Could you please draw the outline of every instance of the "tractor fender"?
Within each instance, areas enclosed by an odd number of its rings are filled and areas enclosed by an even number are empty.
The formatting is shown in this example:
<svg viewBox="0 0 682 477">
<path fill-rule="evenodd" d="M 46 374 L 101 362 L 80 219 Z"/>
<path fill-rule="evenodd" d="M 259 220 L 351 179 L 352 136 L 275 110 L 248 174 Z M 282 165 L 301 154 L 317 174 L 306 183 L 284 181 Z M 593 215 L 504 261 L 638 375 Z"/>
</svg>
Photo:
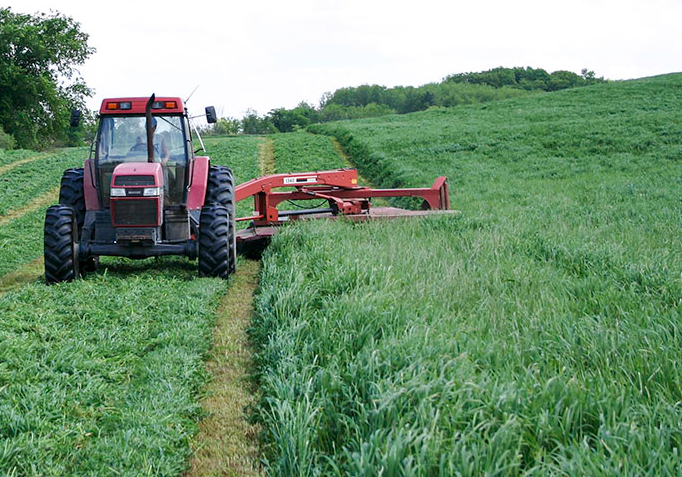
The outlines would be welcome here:
<svg viewBox="0 0 682 477">
<path fill-rule="evenodd" d="M 83 185 L 85 206 L 86 210 L 100 210 L 100 206 L 95 181 L 95 169 L 93 160 L 89 159 L 85 161 Z"/>
<path fill-rule="evenodd" d="M 210 166 L 210 159 L 206 156 L 197 156 L 192 163 L 190 182 L 190 187 L 187 199 L 187 209 L 192 210 L 200 209 L 203 207 L 206 195 L 208 177 Z"/>
</svg>

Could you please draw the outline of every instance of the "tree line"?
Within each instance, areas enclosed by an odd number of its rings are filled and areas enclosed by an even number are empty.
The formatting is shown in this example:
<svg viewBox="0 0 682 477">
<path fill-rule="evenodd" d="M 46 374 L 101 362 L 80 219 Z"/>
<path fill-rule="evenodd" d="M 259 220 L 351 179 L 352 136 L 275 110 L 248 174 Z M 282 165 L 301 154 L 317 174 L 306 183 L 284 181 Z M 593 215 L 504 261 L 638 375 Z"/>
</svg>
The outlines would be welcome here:
<svg viewBox="0 0 682 477">
<path fill-rule="evenodd" d="M 341 88 L 323 95 L 317 108 L 303 101 L 295 109 L 277 108 L 260 117 L 255 111 L 249 110 L 242 119 L 222 118 L 215 126 L 205 129 L 205 134 L 266 134 L 274 132 L 290 132 L 312 124 L 349 119 L 359 119 L 394 114 L 402 114 L 420 111 L 435 107 L 450 107 L 511 98 L 534 92 L 546 92 L 606 82 L 603 77 L 597 77 L 593 71 L 583 69 L 580 75 L 569 71 L 562 70 L 549 73 L 545 69 L 526 67 L 506 68 L 501 67 L 482 72 L 461 73 L 448 76 L 440 83 L 431 83 L 417 87 L 407 86 L 388 87 L 379 85 L 365 85 Z"/>
<path fill-rule="evenodd" d="M 22 148 L 39 149 L 54 146 L 69 146 L 81 144 L 93 137 L 95 112 L 87 112 L 84 101 L 94 93 L 79 75 L 77 67 L 96 51 L 87 44 L 89 36 L 80 30 L 80 24 L 71 18 L 58 13 L 28 15 L 15 13 L 9 8 L 0 7 L 0 149 Z M 438 82 L 417 86 L 397 86 L 365 85 L 341 88 L 324 94 L 317 107 L 302 101 L 295 109 L 277 108 L 262 116 L 249 109 L 242 118 L 222 118 L 215 124 L 204 128 L 202 133 L 219 135 L 240 134 L 264 134 L 293 131 L 317 123 L 415 112 L 437 107 L 449 107 L 510 98 L 539 91 L 552 91 L 604 82 L 604 78 L 597 78 L 594 72 L 584 69 L 580 75 L 569 71 L 548 72 L 542 69 L 527 67 L 506 68 L 500 67 L 488 71 L 453 74 Z M 80 109 L 86 113 L 78 129 L 68 127 L 71 109 Z"/>
</svg>

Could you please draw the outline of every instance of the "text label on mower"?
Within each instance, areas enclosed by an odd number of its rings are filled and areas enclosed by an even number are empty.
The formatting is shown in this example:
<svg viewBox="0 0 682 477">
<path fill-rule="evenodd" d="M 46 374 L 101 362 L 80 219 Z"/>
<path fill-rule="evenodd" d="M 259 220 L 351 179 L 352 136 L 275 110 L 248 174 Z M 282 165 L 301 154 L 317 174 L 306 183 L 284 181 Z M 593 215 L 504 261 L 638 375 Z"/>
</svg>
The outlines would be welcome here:
<svg viewBox="0 0 682 477">
<path fill-rule="evenodd" d="M 317 176 L 307 176 L 303 177 L 284 177 L 284 184 L 289 185 L 295 185 L 304 184 L 317 183 L 318 181 Z"/>
</svg>

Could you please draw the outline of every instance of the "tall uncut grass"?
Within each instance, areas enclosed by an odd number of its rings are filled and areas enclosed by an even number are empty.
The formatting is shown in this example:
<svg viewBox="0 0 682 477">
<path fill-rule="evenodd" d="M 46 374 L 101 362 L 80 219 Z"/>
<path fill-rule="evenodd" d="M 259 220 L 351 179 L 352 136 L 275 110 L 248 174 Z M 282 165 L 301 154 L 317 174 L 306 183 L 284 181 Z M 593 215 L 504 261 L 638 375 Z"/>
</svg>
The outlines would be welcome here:
<svg viewBox="0 0 682 477">
<path fill-rule="evenodd" d="M 316 130 L 336 135 L 370 180 L 383 186 L 428 185 L 438 175 L 448 175 L 453 207 L 462 210 L 462 217 L 357 225 L 342 222 L 299 224 L 276 236 L 265 256 L 254 336 L 261 347 L 258 364 L 265 396 L 259 410 L 267 432 L 269 470 L 278 475 L 608 475 L 621 474 L 680 475 L 682 432 L 682 344 L 680 322 L 682 307 L 682 178 L 679 167 L 682 149 L 681 75 L 671 76 L 611 84 L 482 105 L 331 125 Z"/>
<path fill-rule="evenodd" d="M 308 132 L 301 131 L 292 133 L 279 134 L 273 135 L 277 173 L 292 173 L 334 169 L 346 167 L 329 137 L 312 135 Z"/>
</svg>

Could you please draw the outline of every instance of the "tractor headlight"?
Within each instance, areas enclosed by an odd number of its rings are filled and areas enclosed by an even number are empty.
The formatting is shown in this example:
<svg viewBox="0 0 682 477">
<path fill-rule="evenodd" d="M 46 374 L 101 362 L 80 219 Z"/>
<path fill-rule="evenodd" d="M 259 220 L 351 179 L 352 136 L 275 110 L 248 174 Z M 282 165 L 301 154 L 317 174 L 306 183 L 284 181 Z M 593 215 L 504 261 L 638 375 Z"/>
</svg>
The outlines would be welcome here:
<svg viewBox="0 0 682 477">
<path fill-rule="evenodd" d="M 144 188 L 143 195 L 143 196 L 148 197 L 155 197 L 160 195 L 160 188 L 158 187 L 154 187 L 152 188 Z"/>
<path fill-rule="evenodd" d="M 110 196 L 113 197 L 124 197 L 126 196 L 126 192 L 125 188 L 111 188 L 110 191 Z"/>
</svg>

